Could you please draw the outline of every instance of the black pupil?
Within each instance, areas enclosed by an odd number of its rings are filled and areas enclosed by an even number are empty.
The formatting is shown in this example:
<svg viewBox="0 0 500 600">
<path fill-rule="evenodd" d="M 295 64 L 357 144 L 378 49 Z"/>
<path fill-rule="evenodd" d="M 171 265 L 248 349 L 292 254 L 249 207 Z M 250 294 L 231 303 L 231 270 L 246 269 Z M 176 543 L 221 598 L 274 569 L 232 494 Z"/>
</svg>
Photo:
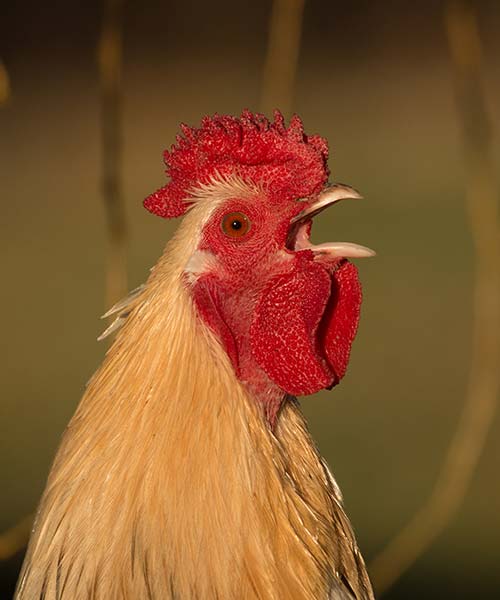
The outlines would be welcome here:
<svg viewBox="0 0 500 600">
<path fill-rule="evenodd" d="M 241 229 L 243 225 L 242 221 L 238 219 L 233 219 L 231 223 L 231 227 L 232 229 L 237 231 Z"/>
</svg>

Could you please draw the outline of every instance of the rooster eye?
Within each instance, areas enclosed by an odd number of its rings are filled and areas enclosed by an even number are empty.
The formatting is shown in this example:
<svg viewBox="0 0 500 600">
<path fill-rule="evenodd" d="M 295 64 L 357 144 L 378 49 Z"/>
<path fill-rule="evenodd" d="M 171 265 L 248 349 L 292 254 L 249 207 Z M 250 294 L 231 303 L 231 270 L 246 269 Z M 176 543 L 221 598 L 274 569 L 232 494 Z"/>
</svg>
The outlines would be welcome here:
<svg viewBox="0 0 500 600">
<path fill-rule="evenodd" d="M 250 222 L 247 216 L 240 212 L 232 212 L 225 215 L 222 220 L 221 225 L 222 230 L 227 237 L 240 238 L 246 235 L 250 229 Z"/>
</svg>

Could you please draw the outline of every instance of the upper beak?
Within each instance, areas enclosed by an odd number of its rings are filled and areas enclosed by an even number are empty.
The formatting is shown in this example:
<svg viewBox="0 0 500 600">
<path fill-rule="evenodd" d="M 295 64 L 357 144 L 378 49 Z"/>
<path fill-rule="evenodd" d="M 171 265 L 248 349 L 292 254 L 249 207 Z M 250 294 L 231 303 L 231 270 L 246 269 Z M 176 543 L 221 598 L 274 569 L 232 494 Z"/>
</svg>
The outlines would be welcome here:
<svg viewBox="0 0 500 600">
<path fill-rule="evenodd" d="M 307 218 L 311 218 L 329 206 L 342 200 L 349 199 L 362 199 L 363 197 L 353 188 L 347 185 L 338 183 L 329 185 L 318 197 L 314 203 L 310 204 L 302 211 L 292 218 L 291 223 L 304 220 Z"/>
<path fill-rule="evenodd" d="M 362 196 L 352 187 L 342 184 L 332 184 L 325 189 L 318 197 L 315 201 L 311 203 L 299 213 L 291 219 L 291 225 L 298 224 L 295 241 L 295 250 L 311 249 L 315 254 L 326 254 L 337 257 L 350 258 L 373 257 L 376 253 L 372 249 L 356 244 L 348 242 L 329 242 L 317 245 L 311 244 L 307 228 L 301 225 L 315 216 L 329 206 L 341 200 L 350 199 L 362 199 Z"/>
</svg>

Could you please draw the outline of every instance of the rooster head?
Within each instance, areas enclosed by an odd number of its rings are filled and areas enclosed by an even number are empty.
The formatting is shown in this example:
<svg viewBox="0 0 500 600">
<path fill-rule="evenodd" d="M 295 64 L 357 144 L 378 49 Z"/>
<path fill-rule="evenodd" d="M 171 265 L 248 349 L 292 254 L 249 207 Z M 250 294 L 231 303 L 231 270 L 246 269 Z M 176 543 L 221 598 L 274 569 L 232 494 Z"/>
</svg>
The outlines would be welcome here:
<svg viewBox="0 0 500 600">
<path fill-rule="evenodd" d="M 337 384 L 346 372 L 352 342 L 356 334 L 361 302 L 361 289 L 356 269 L 347 258 L 373 256 L 373 251 L 356 244 L 337 242 L 314 245 L 310 242 L 312 219 L 325 208 L 343 199 L 361 197 L 353 188 L 338 184 L 328 185 L 328 146 L 325 138 L 305 135 L 301 120 L 295 115 L 287 128 L 281 114 L 276 110 L 272 123 L 262 115 L 244 111 L 240 117 L 214 115 L 203 119 L 200 128 L 181 127 L 183 134 L 164 156 L 169 183 L 146 199 L 144 205 L 151 212 L 165 218 L 180 216 L 189 211 L 196 215 L 199 224 L 194 249 L 184 269 L 184 277 L 199 315 L 219 339 L 230 359 L 237 375 L 265 405 L 270 419 L 276 412 L 276 396 L 310 394 Z"/>
</svg>

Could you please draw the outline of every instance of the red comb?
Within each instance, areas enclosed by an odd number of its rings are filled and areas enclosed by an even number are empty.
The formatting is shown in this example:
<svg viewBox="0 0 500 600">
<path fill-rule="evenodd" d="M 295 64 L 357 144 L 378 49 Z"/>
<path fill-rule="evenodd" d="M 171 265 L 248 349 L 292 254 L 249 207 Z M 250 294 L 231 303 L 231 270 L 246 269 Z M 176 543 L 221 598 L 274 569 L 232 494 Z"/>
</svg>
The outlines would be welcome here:
<svg viewBox="0 0 500 600">
<path fill-rule="evenodd" d="M 319 192 L 327 181 L 329 173 L 327 165 L 328 145 L 325 139 L 316 135 L 305 135 L 301 119 L 295 115 L 286 128 L 282 114 L 278 111 L 274 111 L 274 121 L 270 122 L 264 115 L 244 110 L 240 118 L 227 115 L 202 118 L 200 129 L 181 125 L 183 136 L 178 135 L 170 151 L 164 151 L 164 161 L 170 182 L 144 200 L 144 205 L 150 212 L 165 218 L 178 217 L 185 213 L 191 203 L 188 197 L 199 184 L 209 184 L 214 177 L 236 174 L 244 180 L 262 186 L 271 201 L 279 203 L 313 195 Z"/>
</svg>

